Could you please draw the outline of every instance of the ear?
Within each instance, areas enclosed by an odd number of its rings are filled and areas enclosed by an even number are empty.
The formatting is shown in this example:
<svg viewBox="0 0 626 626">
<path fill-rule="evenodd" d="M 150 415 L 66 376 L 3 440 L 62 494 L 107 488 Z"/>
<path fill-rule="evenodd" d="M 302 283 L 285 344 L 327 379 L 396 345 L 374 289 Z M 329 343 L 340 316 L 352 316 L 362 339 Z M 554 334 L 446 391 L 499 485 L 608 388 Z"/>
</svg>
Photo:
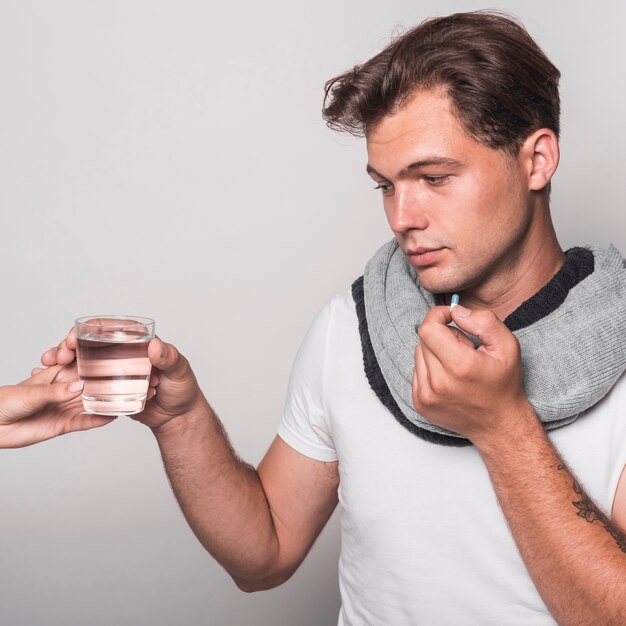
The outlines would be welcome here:
<svg viewBox="0 0 626 626">
<path fill-rule="evenodd" d="M 529 190 L 540 191 L 547 187 L 558 166 L 560 154 L 558 140 L 554 132 L 549 129 L 543 128 L 536 131 L 525 140 L 520 150 L 519 156 L 527 176 Z"/>
</svg>

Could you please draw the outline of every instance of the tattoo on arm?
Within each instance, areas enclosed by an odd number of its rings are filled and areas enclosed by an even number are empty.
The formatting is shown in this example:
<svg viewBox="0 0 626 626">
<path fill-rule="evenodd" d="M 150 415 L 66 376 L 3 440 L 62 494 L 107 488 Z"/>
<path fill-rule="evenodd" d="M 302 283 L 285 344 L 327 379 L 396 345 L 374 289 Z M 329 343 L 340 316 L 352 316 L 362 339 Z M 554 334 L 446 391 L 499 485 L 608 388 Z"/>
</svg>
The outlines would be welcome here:
<svg viewBox="0 0 626 626">
<path fill-rule="evenodd" d="M 626 552 L 626 537 L 622 531 L 614 525 L 583 490 L 579 483 L 574 478 L 572 486 L 575 493 L 580 496 L 580 500 L 575 500 L 572 503 L 577 510 L 577 515 L 590 523 L 599 522 L 613 538 L 622 552 Z M 568 468 L 565 465 L 559 464 L 557 470 L 569 472 Z"/>
</svg>

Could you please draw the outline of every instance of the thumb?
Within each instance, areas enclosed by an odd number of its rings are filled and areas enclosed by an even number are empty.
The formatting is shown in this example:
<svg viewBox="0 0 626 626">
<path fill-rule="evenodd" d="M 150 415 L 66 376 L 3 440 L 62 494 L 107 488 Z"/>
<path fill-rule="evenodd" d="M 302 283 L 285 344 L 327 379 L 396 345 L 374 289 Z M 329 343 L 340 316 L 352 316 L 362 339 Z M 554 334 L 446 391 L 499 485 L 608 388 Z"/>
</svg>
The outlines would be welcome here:
<svg viewBox="0 0 626 626">
<path fill-rule="evenodd" d="M 63 402 L 71 400 L 78 396 L 83 388 L 83 381 L 73 381 L 68 383 L 37 384 L 14 388 L 19 390 L 20 395 L 19 399 L 23 405 L 29 412 L 28 414 L 34 413 L 49 404 Z"/>
<path fill-rule="evenodd" d="M 148 347 L 148 356 L 153 366 L 166 374 L 169 379 L 174 380 L 184 380 L 190 371 L 189 365 L 185 357 L 179 353 L 175 346 L 171 344 L 163 342 L 156 336 L 150 343 Z"/>
<path fill-rule="evenodd" d="M 454 322 L 460 329 L 470 334 L 478 337 L 485 348 L 495 348 L 505 342 L 510 341 L 512 334 L 504 324 L 492 311 L 486 310 L 472 310 L 457 304 L 452 310 L 451 314 Z"/>
<path fill-rule="evenodd" d="M 33 415 L 49 404 L 68 401 L 78 397 L 84 384 L 80 381 L 45 384 L 22 384 L 11 386 L 0 387 L 0 421 L 7 422 L 13 422 Z"/>
</svg>

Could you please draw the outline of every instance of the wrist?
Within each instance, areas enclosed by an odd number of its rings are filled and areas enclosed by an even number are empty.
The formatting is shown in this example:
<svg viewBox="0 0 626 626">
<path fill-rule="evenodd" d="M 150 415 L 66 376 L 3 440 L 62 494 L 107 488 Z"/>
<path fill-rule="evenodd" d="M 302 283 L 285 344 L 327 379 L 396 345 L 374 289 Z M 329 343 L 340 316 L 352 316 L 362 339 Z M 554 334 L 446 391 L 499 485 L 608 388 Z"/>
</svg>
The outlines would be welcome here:
<svg viewBox="0 0 626 626">
<path fill-rule="evenodd" d="M 501 419 L 502 426 L 494 430 L 485 432 L 472 439 L 473 444 L 484 459 L 491 457 L 499 457 L 507 451 L 519 450 L 529 439 L 538 434 L 545 438 L 545 432 L 531 404 L 526 399 L 523 403 L 513 408 L 504 410 Z"/>
<path fill-rule="evenodd" d="M 206 423 L 213 411 L 201 392 L 197 398 L 186 411 L 178 415 L 174 416 L 157 426 L 151 427 L 151 429 L 158 441 L 163 441 L 172 438 L 179 438 L 188 432 L 193 430 L 199 426 Z"/>
</svg>

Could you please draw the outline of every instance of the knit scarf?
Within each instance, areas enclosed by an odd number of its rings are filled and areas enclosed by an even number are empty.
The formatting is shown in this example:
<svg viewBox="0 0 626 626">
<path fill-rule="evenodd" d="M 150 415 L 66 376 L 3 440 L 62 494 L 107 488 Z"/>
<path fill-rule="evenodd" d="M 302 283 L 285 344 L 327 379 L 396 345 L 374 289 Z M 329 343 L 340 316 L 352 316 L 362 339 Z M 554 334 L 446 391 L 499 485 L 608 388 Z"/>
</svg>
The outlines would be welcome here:
<svg viewBox="0 0 626 626">
<path fill-rule="evenodd" d="M 567 251 L 565 264 L 547 285 L 508 316 L 504 322 L 517 337 L 521 348 L 524 391 L 546 430 L 572 423 L 582 412 L 596 404 L 611 388 L 626 369 L 626 262 L 614 246 L 604 250 L 589 245 Z M 417 330 L 430 308 L 443 302 L 421 286 L 417 275 L 394 239 L 383 246 L 367 264 L 364 275 L 353 283 L 352 292 L 358 316 L 365 372 L 370 385 L 381 401 L 401 424 L 414 434 L 426 440 L 446 445 L 463 446 L 471 443 L 460 435 L 433 424 L 415 410 L 412 401 L 412 380 L 414 364 L 414 349 L 419 340 Z"/>
</svg>

